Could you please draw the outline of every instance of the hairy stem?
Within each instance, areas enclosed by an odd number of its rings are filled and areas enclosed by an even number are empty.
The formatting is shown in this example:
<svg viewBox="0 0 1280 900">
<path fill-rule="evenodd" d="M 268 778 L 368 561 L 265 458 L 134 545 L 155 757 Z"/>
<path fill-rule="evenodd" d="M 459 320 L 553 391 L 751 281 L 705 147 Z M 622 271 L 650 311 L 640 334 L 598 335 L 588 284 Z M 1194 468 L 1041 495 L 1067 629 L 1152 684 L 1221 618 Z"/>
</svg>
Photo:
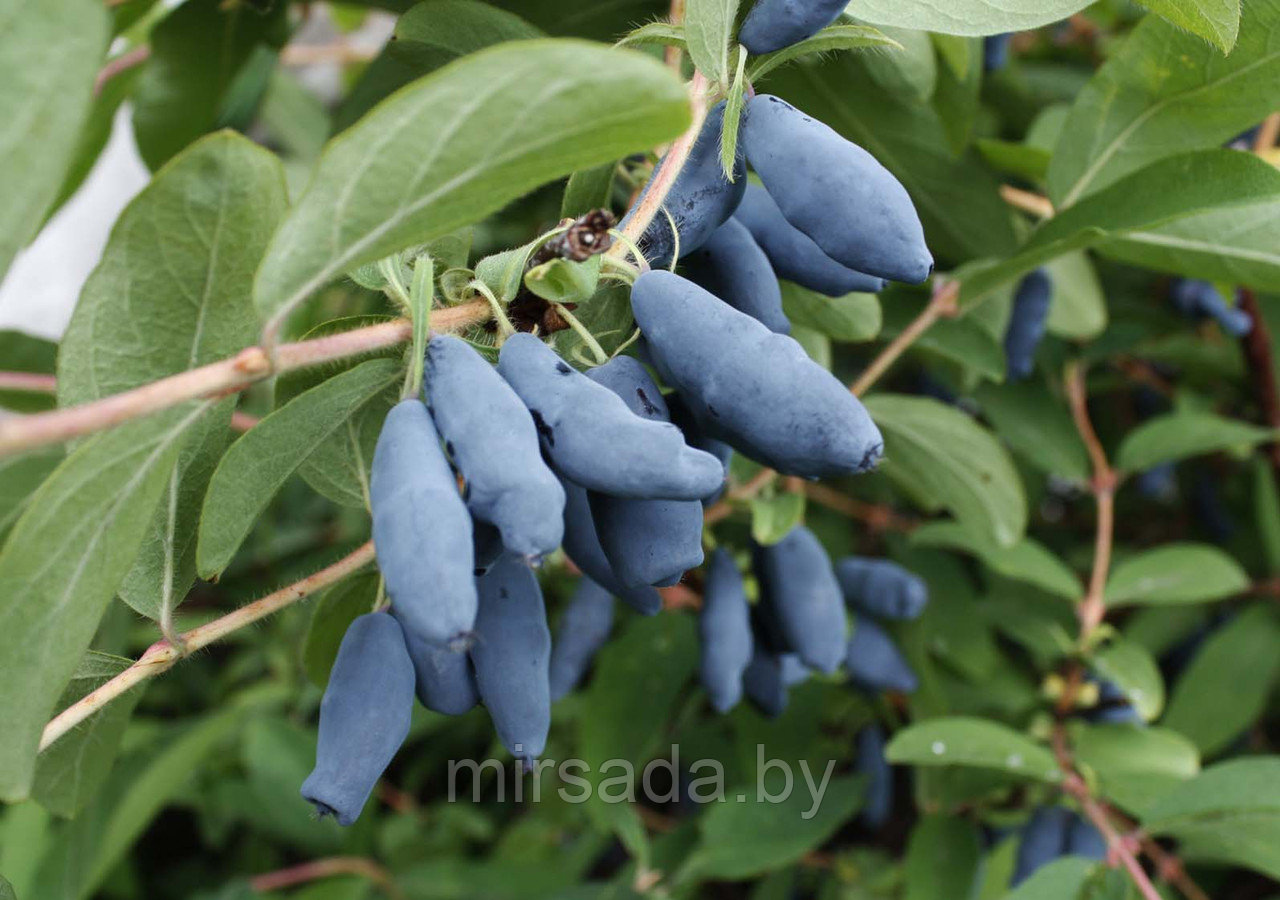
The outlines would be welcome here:
<svg viewBox="0 0 1280 900">
<path fill-rule="evenodd" d="M 175 643 L 165 640 L 155 643 L 131 666 L 54 717 L 44 729 L 39 749 L 42 751 L 97 711 L 135 686 L 169 669 L 181 657 L 211 644 L 238 630 L 277 612 L 358 571 L 376 558 L 371 540 L 340 560 L 302 580 L 278 590 L 259 600 L 241 607 L 228 614 L 178 635 Z"/>
<path fill-rule="evenodd" d="M 233 357 L 173 375 L 132 390 L 80 405 L 0 421 L 0 458 L 38 447 L 97 432 L 193 399 L 218 397 L 238 392 L 270 376 L 331 361 L 356 356 L 403 343 L 411 338 L 412 325 L 407 319 L 396 320 L 306 341 L 277 346 L 274 369 L 266 350 L 257 346 L 247 348 Z M 458 331 L 488 319 L 491 311 L 483 300 L 435 311 L 431 324 L 437 332 Z"/>
<path fill-rule="evenodd" d="M 863 395 L 914 342 L 920 338 L 938 319 L 958 315 L 959 281 L 937 279 L 930 301 L 923 311 L 900 333 L 892 340 L 868 366 L 850 388 L 855 395 Z"/>
<path fill-rule="evenodd" d="M 51 375 L 21 372 L 0 372 L 0 390 L 31 393 L 56 394 L 56 377 Z"/>
<path fill-rule="evenodd" d="M 264 893 L 276 891 L 339 875 L 357 875 L 367 879 L 394 900 L 402 900 L 405 896 L 388 871 L 375 861 L 365 857 L 348 856 L 319 859 L 253 877 L 248 884 L 255 891 Z"/>
</svg>

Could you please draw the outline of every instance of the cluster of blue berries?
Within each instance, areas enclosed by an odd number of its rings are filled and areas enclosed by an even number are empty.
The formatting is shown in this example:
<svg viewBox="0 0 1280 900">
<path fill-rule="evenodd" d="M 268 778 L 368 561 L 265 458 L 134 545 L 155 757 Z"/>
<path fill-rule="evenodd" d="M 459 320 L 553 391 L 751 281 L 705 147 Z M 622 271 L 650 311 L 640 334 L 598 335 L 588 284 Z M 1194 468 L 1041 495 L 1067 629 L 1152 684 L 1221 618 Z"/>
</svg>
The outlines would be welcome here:
<svg viewBox="0 0 1280 900">
<path fill-rule="evenodd" d="M 434 335 L 427 345 L 423 397 L 404 400 L 390 411 L 378 441 L 369 482 L 374 542 L 390 606 L 355 620 L 343 640 L 322 702 L 317 765 L 301 792 L 321 812 L 352 823 L 406 735 L 414 697 L 433 711 L 456 716 L 482 703 L 507 750 L 526 764 L 544 752 L 552 703 L 578 684 L 612 628 L 614 597 L 649 616 L 663 606 L 658 591 L 703 564 L 704 505 L 722 493 L 734 450 L 785 475 L 816 478 L 857 474 L 876 466 L 884 447 L 880 433 L 855 395 L 789 337 L 777 276 L 832 296 L 881 289 L 887 279 L 920 283 L 934 266 L 918 216 L 904 187 L 868 153 L 776 97 L 759 95 L 745 105 L 732 180 L 718 159 L 725 104 L 712 108 L 662 210 L 639 239 L 648 264 L 684 272 L 645 267 L 632 286 L 632 311 L 643 338 L 636 350 L 581 373 L 534 333 L 518 332 L 501 343 L 496 368 L 462 338 Z M 702 619 L 702 680 L 716 710 L 727 711 L 745 695 L 769 716 L 783 712 L 789 687 L 817 672 L 831 674 L 842 666 L 862 690 L 914 690 L 916 677 L 876 618 L 913 619 L 927 601 L 923 582 L 888 561 L 849 558 L 834 566 L 814 535 L 801 525 L 774 545 L 754 547 L 752 564 L 761 596 L 752 604 L 734 558 L 721 547 L 708 563 Z M 559 548 L 584 576 L 552 643 L 535 565 Z M 784 45 L 819 30 L 839 14 L 837 6 L 784 32 L 768 19 L 805 5 L 762 0 L 743 26 L 742 42 L 755 52 L 768 52 L 752 35 L 776 33 Z M 866 729 L 859 743 L 865 769 L 880 771 L 880 815 L 887 815 L 891 787 L 879 729 Z M 746 184 L 748 164 L 764 187 Z M 851 636 L 846 602 L 858 612 Z"/>
<path fill-rule="evenodd" d="M 1012 881 L 1014 887 L 1029 878 L 1040 868 L 1064 856 L 1075 856 L 1101 861 L 1107 856 L 1107 841 L 1094 825 L 1080 817 L 1077 813 L 1059 806 L 1045 806 L 1037 809 L 1022 828 Z"/>
</svg>

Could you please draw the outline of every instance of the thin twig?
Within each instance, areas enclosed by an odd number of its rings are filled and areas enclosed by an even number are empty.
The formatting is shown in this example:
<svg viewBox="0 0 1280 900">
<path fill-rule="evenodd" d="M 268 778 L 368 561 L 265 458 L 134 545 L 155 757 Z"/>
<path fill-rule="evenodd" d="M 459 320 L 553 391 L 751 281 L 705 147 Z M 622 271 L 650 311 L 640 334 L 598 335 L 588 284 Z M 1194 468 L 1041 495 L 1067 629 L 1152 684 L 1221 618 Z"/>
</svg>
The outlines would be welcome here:
<svg viewBox="0 0 1280 900">
<path fill-rule="evenodd" d="M 664 50 L 664 62 L 678 74 L 681 72 L 683 52 L 679 46 L 666 46 Z M 684 22 L 686 0 L 671 0 L 668 20 L 671 25 L 678 26 Z"/>
<path fill-rule="evenodd" d="M 1109 572 L 1114 530 L 1114 496 L 1117 479 L 1089 417 L 1087 406 L 1085 371 L 1079 361 L 1073 361 L 1066 367 L 1065 384 L 1073 421 L 1090 457 L 1093 470 L 1092 487 L 1097 507 L 1097 521 L 1094 559 L 1087 591 L 1077 610 L 1081 623 L 1080 643 L 1085 647 L 1105 615 L 1105 587 Z"/>
<path fill-rule="evenodd" d="M 1275 147 L 1280 139 L 1280 112 L 1274 112 L 1266 117 L 1260 125 L 1254 142 L 1253 151 L 1258 154 L 1263 154 Z"/>
<path fill-rule="evenodd" d="M 144 63 L 151 57 L 151 46 L 143 44 L 133 48 L 111 59 L 104 64 L 96 76 L 93 91 L 94 96 L 99 95 L 111 79 L 123 73 Z"/>
<path fill-rule="evenodd" d="M 296 67 L 320 64 L 336 64 L 341 65 L 368 62 L 378 56 L 380 48 L 372 46 L 363 46 L 345 42 L 338 42 L 327 44 L 292 44 L 283 48 L 280 54 L 280 62 L 287 67 Z"/>
<path fill-rule="evenodd" d="M 958 281 L 937 279 L 930 301 L 917 317 L 883 349 L 880 353 L 868 366 L 850 388 L 855 395 L 862 396 L 906 350 L 940 318 L 957 316 L 960 285 Z"/>
<path fill-rule="evenodd" d="M 56 393 L 56 376 L 50 375 L 21 372 L 0 372 L 0 390 L 20 392 L 52 394 Z"/>
<path fill-rule="evenodd" d="M 394 900 L 401 900 L 406 896 L 396 883 L 389 872 L 374 860 L 363 857 L 331 857 L 311 861 L 251 878 L 248 884 L 252 890 L 262 893 L 272 892 L 338 875 L 355 875 L 364 877 L 373 883 Z"/>
<path fill-rule="evenodd" d="M 165 640 L 155 643 L 131 666 L 57 715 L 44 729 L 39 749 L 43 751 L 70 730 L 107 704 L 142 682 L 169 669 L 180 658 L 213 643 L 242 628 L 260 620 L 356 572 L 375 558 L 373 543 L 367 542 L 345 557 L 304 579 L 274 592 L 263 598 L 177 636 L 177 646 Z"/>
<path fill-rule="evenodd" d="M 913 519 L 899 514 L 886 506 L 863 502 L 819 482 L 804 482 L 800 489 L 809 500 L 852 519 L 865 523 L 873 531 L 910 531 L 918 525 Z"/>
<path fill-rule="evenodd" d="M 242 433 L 246 432 L 259 423 L 260 419 L 257 417 L 237 410 L 232 413 L 230 424 L 232 430 Z"/>
<path fill-rule="evenodd" d="M 411 338 L 411 323 L 406 319 L 395 320 L 302 342 L 281 345 L 276 349 L 274 370 L 265 349 L 256 346 L 245 349 L 233 357 L 170 376 L 132 390 L 80 405 L 0 421 L 0 458 L 37 447 L 100 431 L 192 399 L 216 397 L 238 392 L 271 375 L 358 355 L 401 344 Z M 490 314 L 487 303 L 477 301 L 435 311 L 431 324 L 437 332 L 457 331 L 486 320 Z"/>
<path fill-rule="evenodd" d="M 1053 204 L 1044 196 L 1008 185 L 1001 185 L 999 191 L 1001 197 L 1009 206 L 1042 218 L 1051 218 L 1054 214 Z"/>
<path fill-rule="evenodd" d="M 1240 339 L 1254 395 L 1261 405 L 1265 423 L 1272 428 L 1280 428 L 1280 391 L 1277 387 L 1269 329 L 1253 291 L 1243 288 L 1240 293 L 1239 307 L 1252 319 L 1252 329 Z M 1267 453 L 1276 474 L 1280 476 L 1280 442 L 1272 441 L 1267 446 Z"/>
</svg>

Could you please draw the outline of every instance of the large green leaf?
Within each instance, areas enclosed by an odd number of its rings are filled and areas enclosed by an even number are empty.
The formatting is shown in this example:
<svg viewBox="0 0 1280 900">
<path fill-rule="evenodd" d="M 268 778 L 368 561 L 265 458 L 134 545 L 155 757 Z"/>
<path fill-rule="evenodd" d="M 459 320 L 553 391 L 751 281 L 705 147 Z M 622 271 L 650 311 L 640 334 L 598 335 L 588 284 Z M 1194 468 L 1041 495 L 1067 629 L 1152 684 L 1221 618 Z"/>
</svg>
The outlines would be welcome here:
<svg viewBox="0 0 1280 900">
<path fill-rule="evenodd" d="M 1137 727 L 1126 725 L 1088 725 L 1079 721 L 1070 723 L 1069 732 L 1072 749 L 1076 760 L 1097 778 L 1100 793 L 1140 815 L 1152 802 L 1199 773 L 1199 754 L 1194 744 L 1178 733 L 1167 728 Z"/>
<path fill-rule="evenodd" d="M 744 792 L 711 806 L 700 820 L 700 840 L 677 877 L 726 880 L 739 880 L 792 863 L 827 840 L 858 809 L 863 793 L 863 779 L 855 775 L 832 778 L 818 804 L 802 773 L 795 773 L 793 788 L 785 798 L 775 802 Z M 811 772 L 808 777 L 821 784 L 824 772 Z"/>
<path fill-rule="evenodd" d="M 1002 896 L 1001 900 L 1091 900 L 1084 892 L 1092 874 L 1099 864 L 1079 856 L 1065 856 L 1051 861 L 1037 869 L 1030 877 Z"/>
<path fill-rule="evenodd" d="M 1141 471 L 1163 463 L 1238 447 L 1247 447 L 1276 438 L 1273 430 L 1199 411 L 1177 411 L 1150 419 L 1128 434 L 1120 446 L 1117 456 L 1117 466 L 1128 471 Z"/>
<path fill-rule="evenodd" d="M 731 77 L 727 50 L 733 33 L 739 0 L 687 0 L 685 8 L 684 29 L 687 50 L 696 67 L 714 82 L 728 84 Z"/>
<path fill-rule="evenodd" d="M 992 435 L 963 412 L 933 399 L 880 393 L 867 398 L 866 407 L 885 436 L 885 469 L 891 477 L 919 485 L 925 492 L 954 513 L 963 525 L 990 541 L 1005 547 L 1015 544 L 1025 531 L 1027 512 L 1023 485 L 1007 452 Z"/>
<path fill-rule="evenodd" d="M 1275 651 L 1280 644 L 1280 623 L 1274 610 L 1261 603 L 1241 613 L 1205 639 L 1175 685 L 1163 723 L 1189 737 L 1207 757 L 1225 750 L 1243 733 L 1248 730 L 1264 711 L 1280 673 L 1280 655 Z"/>
<path fill-rule="evenodd" d="M 935 900 L 946 896 L 969 897 L 977 877 L 982 857 L 982 839 L 977 825 L 961 817 L 945 814 L 932 814 L 921 818 L 912 831 L 906 850 L 904 900 Z"/>
<path fill-rule="evenodd" d="M 1079 579 L 1065 563 L 1034 539 L 1027 537 L 1009 546 L 1000 546 L 953 522 L 929 522 L 914 530 L 910 538 L 914 544 L 949 548 L 969 553 L 978 557 L 993 570 L 1009 578 L 1030 583 L 1054 595 L 1073 600 L 1082 594 L 1083 588 Z"/>
<path fill-rule="evenodd" d="M 62 460 L 64 454 L 58 446 L 22 455 L 0 458 L 0 543 L 24 511 L 33 493 Z"/>
<path fill-rule="evenodd" d="M 874 338 L 881 327 L 881 307 L 876 295 L 855 293 L 835 298 L 827 297 L 789 282 L 781 282 L 785 314 L 794 323 L 816 329 L 836 341 L 861 342 Z"/>
<path fill-rule="evenodd" d="M 1046 265 L 1053 282 L 1053 295 L 1047 326 L 1049 332 L 1065 338 L 1083 340 L 1095 338 L 1106 328 L 1108 316 L 1106 300 L 1101 283 L 1087 254 L 1083 252 L 1067 253 Z"/>
<path fill-rule="evenodd" d="M 221 459 L 211 479 L 200 518 L 196 559 L 198 572 L 206 578 L 219 573 L 226 567 L 262 512 L 285 481 L 329 437 L 346 425 L 368 402 L 404 375 L 399 360 L 373 359 L 340 374 L 303 393 L 269 415 L 238 439 Z"/>
<path fill-rule="evenodd" d="M 10 672 L 22 674 L 0 686 L 0 718 L 5 724 L 5 740 L 0 742 L 0 797 L 9 802 L 24 798 L 30 789 L 38 743 L 43 728 L 93 636 L 106 605 L 131 566 L 186 437 L 206 407 L 187 404 L 93 437 L 71 454 L 35 492 L 0 554 L 0 655 Z"/>
<path fill-rule="evenodd" d="M 958 766 L 995 770 L 1040 781 L 1055 782 L 1061 779 L 1061 772 L 1051 752 L 1022 734 L 995 722 L 983 719 L 957 716 L 931 719 L 912 724 L 896 733 L 886 748 L 886 756 L 891 762 L 924 766 Z"/>
<path fill-rule="evenodd" d="M 223 121 L 235 80 L 246 70 L 258 49 L 282 45 L 288 35 L 283 3 L 275 6 L 272 12 L 264 15 L 243 4 L 228 5 L 215 0 L 188 0 L 156 26 L 151 37 L 151 55 L 139 81 L 133 100 L 133 122 L 139 153 L 150 168 L 156 169 L 200 136 L 216 128 Z M 267 79 L 262 79 L 255 101 L 266 90 Z"/>
<path fill-rule="evenodd" d="M 997 385 L 983 385 L 975 395 L 983 414 L 991 423 L 999 435 L 1016 452 L 1044 472 L 1079 482 L 1086 481 L 1091 471 L 1086 450 L 1064 404 L 1043 385 L 1032 381 Z"/>
<path fill-rule="evenodd" d="M 111 770 L 125 727 L 143 691 L 135 688 L 123 697 L 96 711 L 41 754 L 37 763 L 32 795 L 42 806 L 58 815 L 71 817 L 78 814 L 99 789 Z M 129 667 L 133 660 L 90 651 L 81 662 L 57 706 L 67 708 Z"/>
<path fill-rule="evenodd" d="M 1195 860 L 1209 860 L 1248 866 L 1280 880 L 1280 757 L 1266 756 L 1229 761 L 1211 767 L 1161 800 L 1152 808 L 1143 824 L 1148 833 L 1176 837 L 1182 856 Z"/>
<path fill-rule="evenodd" d="M 1048 180 L 1050 198 L 1063 208 L 1170 153 L 1219 146 L 1272 112 L 1280 90 L 1280 4 L 1277 0 L 1251 0 L 1246 4 L 1238 44 L 1225 59 L 1220 51 L 1157 16 L 1148 16 L 1078 95 L 1053 154 Z"/>
<path fill-rule="evenodd" d="M 0 151 L 0 260 L 1 279 L 18 250 L 33 238 L 57 194 L 77 147 L 77 135 L 89 108 L 94 81 L 108 37 L 109 17 L 100 0 L 0 0 Z"/>
<path fill-rule="evenodd" d="M 963 280 L 962 304 L 974 303 L 1031 270 L 1069 252 L 1091 246 L 1134 263 L 1181 275 L 1250 284 L 1266 290 L 1280 287 L 1280 172 L 1252 154 L 1228 150 L 1205 150 L 1161 159 L 1124 177 L 1047 220 L 1013 257 L 976 271 Z"/>
<path fill-rule="evenodd" d="M 980 36 L 1034 28 L 1063 19 L 1090 4 L 1084 0 L 950 0 L 944 4 L 932 0 L 859 0 L 851 6 L 851 12 L 874 24 L 899 26 L 948 34 Z"/>
<path fill-rule="evenodd" d="M 224 132 L 202 139 L 169 162 L 121 214 L 99 264 L 86 283 L 61 346 L 58 373 L 59 402 L 65 406 L 91 401 L 233 355 L 256 340 L 258 325 L 251 299 L 253 277 L 265 246 L 287 207 L 283 171 L 276 157 L 237 134 Z M 233 399 L 214 405 L 188 441 L 134 567 L 121 588 L 121 596 L 138 612 L 156 619 L 166 598 L 171 608 L 181 601 L 195 577 L 195 537 L 200 504 L 216 462 L 228 442 Z"/>
<path fill-rule="evenodd" d="M 1143 5 L 1179 27 L 1198 35 L 1214 44 L 1224 53 L 1230 53 L 1239 33 L 1241 14 L 1241 0 L 1139 0 Z"/>
<path fill-rule="evenodd" d="M 1090 661 L 1092 669 L 1101 678 L 1110 682 L 1122 692 L 1128 701 L 1145 721 L 1151 721 L 1158 717 L 1163 709 L 1165 698 L 1164 682 L 1157 665 L 1151 654 L 1141 644 L 1115 636 L 1094 653 Z"/>
<path fill-rule="evenodd" d="M 790 66 L 769 74 L 768 86 L 803 110 L 869 151 L 897 177 L 909 191 L 924 224 L 930 248 L 940 257 L 958 261 L 983 256 L 1002 256 L 1012 251 L 1015 241 L 1009 211 L 999 199 L 997 182 L 975 154 L 952 155 L 943 121 L 931 107 L 922 103 L 904 103 L 874 82 L 866 70 L 860 54 L 839 54 L 812 64 Z"/>
<path fill-rule="evenodd" d="M 399 91 L 327 146 L 305 193 L 274 237 L 255 283 L 255 300 L 264 316 L 280 317 L 341 273 L 471 223 L 549 180 L 671 139 L 690 123 L 689 104 L 682 85 L 667 67 L 635 51 L 603 48 L 575 41 L 543 40 L 503 44 L 465 57 Z"/>
<path fill-rule="evenodd" d="M 1205 544 L 1183 543 L 1170 543 L 1127 558 L 1115 567 L 1106 585 L 1105 595 L 1108 605 L 1197 603 L 1220 599 L 1242 591 L 1250 584 L 1247 574 L 1235 560 L 1217 548 Z"/>
</svg>

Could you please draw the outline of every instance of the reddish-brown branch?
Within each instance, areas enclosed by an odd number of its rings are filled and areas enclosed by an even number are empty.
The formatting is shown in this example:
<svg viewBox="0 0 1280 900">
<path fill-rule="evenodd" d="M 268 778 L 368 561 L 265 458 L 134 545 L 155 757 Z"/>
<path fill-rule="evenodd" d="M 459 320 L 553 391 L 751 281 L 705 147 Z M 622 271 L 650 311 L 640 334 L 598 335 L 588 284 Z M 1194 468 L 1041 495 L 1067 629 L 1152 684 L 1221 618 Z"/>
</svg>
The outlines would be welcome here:
<svg viewBox="0 0 1280 900">
<path fill-rule="evenodd" d="M 1254 394 L 1261 405 L 1265 423 L 1272 428 L 1280 428 L 1280 397 L 1275 376 L 1273 354 L 1269 330 L 1253 291 L 1245 289 L 1240 291 L 1240 308 L 1249 314 L 1252 321 L 1252 329 L 1240 340 Z M 1275 472 L 1280 476 L 1280 442 L 1273 441 L 1267 445 L 1267 453 Z"/>
<path fill-rule="evenodd" d="M 886 506 L 868 503 L 849 496 L 824 484 L 813 482 L 804 482 L 801 488 L 807 499 L 852 519 L 865 523 L 874 531 L 897 531 L 906 532 L 915 528 L 918 523 L 908 516 L 903 516 Z"/>
<path fill-rule="evenodd" d="M 361 857 L 332 857 L 311 861 L 287 868 L 255 876 L 249 882 L 250 888 L 261 893 L 276 891 L 339 875 L 357 875 L 368 879 L 395 900 L 402 900 L 405 896 L 388 871 L 372 859 Z"/>
<path fill-rule="evenodd" d="M 21 392 L 51 394 L 56 393 L 56 376 L 43 374 L 20 372 L 0 372 L 0 390 Z"/>
<path fill-rule="evenodd" d="M 1266 117 L 1260 125 L 1255 140 L 1253 149 L 1255 153 L 1262 154 L 1274 148 L 1280 138 L 1280 112 L 1274 112 Z"/>
<path fill-rule="evenodd" d="M 307 341 L 277 346 L 273 364 L 263 347 L 250 347 L 230 358 L 170 376 L 132 390 L 80 405 L 0 421 L 0 457 L 100 431 L 190 400 L 222 396 L 238 392 L 268 376 L 370 352 L 403 343 L 412 336 L 409 320 L 400 319 Z M 487 302 L 478 300 L 433 312 L 431 325 L 438 332 L 457 331 L 486 320 L 491 314 Z"/>
<path fill-rule="evenodd" d="M 921 313 L 900 333 L 890 342 L 868 366 L 850 388 L 855 395 L 862 396 L 906 350 L 940 318 L 958 315 L 958 301 L 961 284 L 957 281 L 936 279 L 930 301 Z"/>
<path fill-rule="evenodd" d="M 126 71 L 142 64 L 150 58 L 151 52 L 149 45 L 140 45 L 129 50 L 105 63 L 96 76 L 93 91 L 95 96 L 101 93 L 108 81 Z"/>
<path fill-rule="evenodd" d="M 1114 495 L 1117 479 L 1088 415 L 1085 373 L 1079 362 L 1072 362 L 1066 368 L 1065 385 L 1073 420 L 1090 458 L 1093 470 L 1092 487 L 1097 507 L 1097 523 L 1093 565 L 1087 591 L 1077 609 L 1081 624 L 1080 643 L 1085 647 L 1105 616 L 1105 586 L 1109 572 L 1114 530 Z"/>
<path fill-rule="evenodd" d="M 237 410 L 233 412 L 230 422 L 230 426 L 232 430 L 242 433 L 246 432 L 258 424 L 260 420 L 258 417 Z"/>
</svg>

